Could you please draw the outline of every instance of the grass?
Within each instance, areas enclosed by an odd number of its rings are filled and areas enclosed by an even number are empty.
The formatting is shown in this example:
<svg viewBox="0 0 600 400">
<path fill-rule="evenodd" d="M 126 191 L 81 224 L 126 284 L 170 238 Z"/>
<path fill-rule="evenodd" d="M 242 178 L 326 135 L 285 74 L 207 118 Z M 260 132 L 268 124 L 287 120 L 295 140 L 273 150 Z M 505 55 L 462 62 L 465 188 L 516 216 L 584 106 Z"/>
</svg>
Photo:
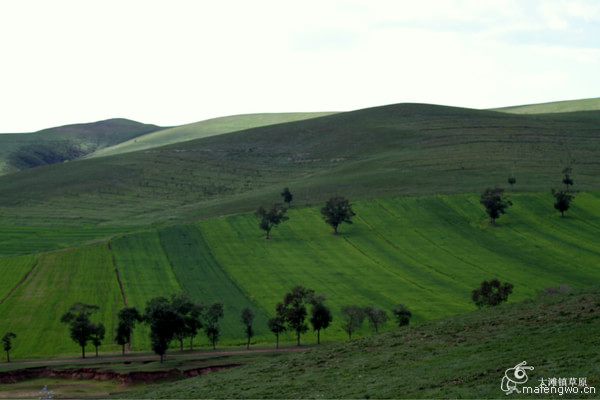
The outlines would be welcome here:
<svg viewBox="0 0 600 400">
<path fill-rule="evenodd" d="M 576 398 L 596 398 L 600 385 L 600 358 L 595 350 L 600 343 L 597 332 L 600 327 L 600 292 L 597 287 L 565 294 L 545 295 L 518 303 L 512 303 L 402 328 L 345 343 L 330 344 L 303 354 L 289 354 L 278 358 L 259 361 L 233 369 L 169 384 L 154 386 L 138 392 L 132 392 L 124 396 L 128 398 L 404 398 L 499 398 L 504 396 L 500 384 L 505 371 L 524 360 L 536 369 L 528 372 L 528 385 L 538 386 L 541 378 L 558 377 L 581 377 L 586 379 L 588 385 L 596 388 L 596 395 L 588 396 L 580 394 Z M 535 395 L 520 394 L 518 398 L 540 398 Z"/>
<path fill-rule="evenodd" d="M 283 124 L 272 125 L 193 140 L 160 148 L 31 169 L 0 177 L 0 217 L 5 225 L 140 226 L 172 224 L 255 210 L 259 205 L 277 200 L 285 185 L 296 195 L 296 204 L 315 205 L 336 194 L 342 194 L 352 199 L 363 199 L 403 195 L 418 196 L 478 192 L 491 185 L 504 183 L 513 173 L 517 180 L 515 191 L 546 191 L 560 185 L 562 169 L 569 164 L 573 169 L 572 175 L 579 190 L 597 190 L 600 185 L 599 142 L 597 129 L 600 113 L 591 111 L 565 114 L 521 115 L 416 104 L 402 104 L 337 114 Z"/>
<path fill-rule="evenodd" d="M 580 111 L 595 111 L 600 110 L 600 98 L 589 98 L 591 99 L 586 99 L 566 101 L 561 101 L 546 103 L 526 105 L 507 107 L 495 109 L 497 111 L 520 114 L 535 114 L 558 113 L 566 113 Z"/>
<path fill-rule="evenodd" d="M 275 306 L 292 287 L 299 284 L 326 295 L 334 317 L 333 323 L 320 337 L 326 341 L 346 339 L 339 311 L 345 304 L 374 305 L 388 311 L 398 303 L 405 303 L 413 314 L 413 322 L 418 323 L 474 309 L 468 295 L 482 280 L 495 278 L 513 283 L 515 288 L 511 301 L 526 299 L 545 287 L 563 284 L 581 288 L 598 279 L 597 263 L 600 256 L 597 239 L 600 226 L 599 197 L 592 193 L 579 193 L 564 219 L 553 208 L 551 194 L 511 194 L 514 205 L 495 227 L 490 225 L 476 194 L 386 198 L 354 202 L 355 224 L 342 226 L 337 237 L 323 221 L 317 208 L 292 209 L 288 214 L 290 219 L 272 231 L 272 240 L 266 241 L 255 216 L 244 214 L 149 230 L 122 236 L 106 242 L 76 248 L 70 251 L 42 253 L 31 275 L 0 307 L 0 322 L 19 336 L 12 354 L 14 359 L 66 353 L 77 354 L 79 348 L 68 339 L 67 328 L 56 320 L 76 300 L 100 305 L 103 312 L 96 317 L 107 325 L 107 337 L 101 350 L 119 349 L 113 342 L 116 313 L 124 304 L 115 272 L 117 268 L 128 305 L 142 309 L 150 298 L 185 291 L 205 305 L 220 300 L 226 305 L 219 346 L 236 346 L 245 343 L 240 315 L 243 308 L 250 305 L 256 315 L 253 345 L 274 343 L 274 338 L 266 326 L 266 320 L 274 314 Z M 15 274 L 9 277 L 10 282 L 18 282 L 35 258 L 20 256 L 0 259 Z M 147 327 L 141 326 L 134 335 L 134 350 L 149 350 Z M 316 332 L 308 331 L 302 338 L 302 343 L 316 343 Z M 208 340 L 201 334 L 194 340 L 195 346 L 209 346 Z M 357 332 L 358 336 L 371 333 L 366 325 Z M 282 337 L 283 342 L 293 342 L 293 335 L 288 333 Z"/>
<path fill-rule="evenodd" d="M 154 125 L 143 124 L 125 119 L 111 119 L 92 123 L 70 125 L 47 129 L 33 133 L 11 134 L 0 134 L 0 175 L 9 173 L 28 168 L 74 160 L 99 149 L 119 143 L 161 128 Z"/>
<path fill-rule="evenodd" d="M 100 157 L 145 150 L 172 144 L 185 142 L 196 139 L 257 127 L 303 120 L 333 114 L 325 112 L 315 112 L 311 113 L 267 113 L 238 115 L 216 118 L 189 124 L 159 130 L 97 151 L 88 155 L 88 157 Z"/>
</svg>

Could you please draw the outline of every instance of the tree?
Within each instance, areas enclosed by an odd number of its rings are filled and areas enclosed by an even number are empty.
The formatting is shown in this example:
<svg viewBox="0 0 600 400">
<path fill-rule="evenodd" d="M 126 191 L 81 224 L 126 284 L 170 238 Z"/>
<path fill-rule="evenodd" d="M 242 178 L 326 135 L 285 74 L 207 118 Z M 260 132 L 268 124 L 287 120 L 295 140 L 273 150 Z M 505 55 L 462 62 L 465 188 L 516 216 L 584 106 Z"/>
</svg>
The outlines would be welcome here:
<svg viewBox="0 0 600 400">
<path fill-rule="evenodd" d="M 268 324 L 269 329 L 276 335 L 276 349 L 280 348 L 279 347 L 279 335 L 286 331 L 285 309 L 284 308 L 283 303 L 278 303 L 276 307 L 276 316 L 269 319 Z"/>
<path fill-rule="evenodd" d="M 122 354 L 125 355 L 125 344 L 129 344 L 131 350 L 131 340 L 132 332 L 134 328 L 136 323 L 142 321 L 142 317 L 137 308 L 133 307 L 125 307 L 119 311 L 118 315 L 118 319 L 117 334 L 114 340 L 120 345 L 122 345 Z"/>
<path fill-rule="evenodd" d="M 503 284 L 497 279 L 492 279 L 491 281 L 482 281 L 480 288 L 473 290 L 471 298 L 478 308 L 495 306 L 503 302 L 507 301 L 508 297 L 512 292 L 513 288 L 513 284 L 506 282 Z"/>
<path fill-rule="evenodd" d="M 182 292 L 171 296 L 171 303 L 175 312 L 179 315 L 178 324 L 176 328 L 176 336 L 180 343 L 180 350 L 183 351 L 183 339 L 190 336 L 190 348 L 193 348 L 193 338 L 202 326 L 201 318 L 204 307 L 193 302 L 186 293 Z"/>
<path fill-rule="evenodd" d="M 511 187 L 511 191 L 513 188 L 513 186 L 516 182 L 516 178 L 513 176 L 512 176 L 508 178 L 508 182 Z"/>
<path fill-rule="evenodd" d="M 575 185 L 574 184 L 574 182 L 570 176 L 571 172 L 572 172 L 572 168 L 568 167 L 565 167 L 563 170 L 564 177 L 562 181 L 565 185 L 567 193 L 569 190 L 569 186 Z"/>
<path fill-rule="evenodd" d="M 285 216 L 287 209 L 280 204 L 276 202 L 270 210 L 265 210 L 262 206 L 256 211 L 255 215 L 261 219 L 259 223 L 259 228 L 266 231 L 267 235 L 265 239 L 270 240 L 270 232 L 272 228 L 278 225 L 282 222 L 289 219 L 289 218 Z"/>
<path fill-rule="evenodd" d="M 334 229 L 334 234 L 338 236 L 338 226 L 343 223 L 353 224 L 350 218 L 356 215 L 353 211 L 351 205 L 348 200 L 342 197 L 334 197 L 329 199 L 321 210 L 321 213 L 327 224 L 331 225 Z"/>
<path fill-rule="evenodd" d="M 292 200 L 293 200 L 293 196 L 288 187 L 285 187 L 281 193 L 281 197 L 282 196 L 285 203 L 289 206 Z"/>
<path fill-rule="evenodd" d="M 162 363 L 167 349 L 170 343 L 175 336 L 178 328 L 181 324 L 181 317 L 174 309 L 172 304 L 164 297 L 160 296 L 151 299 L 147 302 L 144 314 L 143 319 L 150 327 L 150 334 L 151 348 L 156 354 L 160 356 L 160 362 Z"/>
<path fill-rule="evenodd" d="M 252 326 L 254 318 L 254 314 L 250 308 L 248 307 L 247 307 L 242 310 L 241 318 L 242 322 L 245 326 L 245 333 L 247 337 L 247 350 L 249 349 L 251 337 L 254 335 L 253 327 Z"/>
<path fill-rule="evenodd" d="M 312 326 L 313 326 L 313 330 L 317 331 L 318 344 L 320 344 L 320 331 L 327 328 L 330 324 L 332 320 L 332 315 L 330 309 L 324 305 L 324 299 L 325 300 L 323 296 L 316 296 L 312 303 L 312 306 L 310 312 L 311 316 L 309 320 Z"/>
<path fill-rule="evenodd" d="M 300 340 L 301 334 L 307 331 L 308 327 L 305 321 L 307 314 L 306 305 L 311 302 L 314 295 L 314 290 L 305 288 L 297 284 L 292 290 L 284 296 L 283 307 L 282 311 L 284 314 L 286 322 L 290 328 L 296 332 L 297 338 L 297 345 L 300 346 Z"/>
<path fill-rule="evenodd" d="M 362 308 L 353 304 L 348 306 L 344 306 L 341 310 L 343 320 L 342 327 L 349 335 L 349 340 L 351 340 L 352 332 L 361 327 L 365 316 Z"/>
<path fill-rule="evenodd" d="M 564 217 L 564 212 L 570 208 L 570 202 L 574 199 L 574 195 L 569 192 L 560 190 L 558 191 L 552 189 L 552 193 L 555 198 L 554 208 L 561 212 L 561 216 Z"/>
<path fill-rule="evenodd" d="M 6 351 L 7 357 L 7 362 L 10 362 L 10 357 L 9 352 L 12 348 L 12 339 L 16 339 L 17 335 L 15 333 L 11 332 L 7 332 L 3 337 L 2 339 L 4 351 Z"/>
<path fill-rule="evenodd" d="M 379 326 L 386 323 L 388 319 L 386 312 L 373 305 L 365 307 L 363 311 L 365 315 L 369 321 L 370 324 L 375 330 L 377 334 Z"/>
<path fill-rule="evenodd" d="M 410 319 L 412 316 L 412 314 L 404 304 L 397 304 L 396 309 L 395 307 L 392 311 L 396 319 L 396 321 L 399 327 L 409 325 Z"/>
<path fill-rule="evenodd" d="M 98 348 L 101 344 L 102 340 L 104 340 L 106 330 L 104 325 L 101 322 L 97 324 L 92 324 L 93 326 L 91 337 L 92 342 L 95 347 L 96 353 L 96 357 L 98 357 Z"/>
<path fill-rule="evenodd" d="M 487 188 L 480 198 L 480 203 L 485 206 L 486 211 L 490 218 L 490 223 L 495 225 L 495 221 L 501 214 L 505 214 L 505 210 L 513 204 L 504 194 L 504 189 L 498 187 L 493 188 Z"/>
<path fill-rule="evenodd" d="M 71 306 L 67 313 L 63 314 L 60 321 L 69 324 L 70 328 L 70 335 L 71 339 L 80 345 L 82 349 L 82 358 L 85 358 L 85 347 L 88 341 L 91 340 L 95 330 L 95 326 L 90 322 L 89 316 L 100 308 L 95 305 L 90 305 L 78 302 Z"/>
<path fill-rule="evenodd" d="M 224 316 L 224 311 L 223 304 L 219 302 L 210 305 L 204 316 L 204 328 L 208 338 L 213 345 L 213 350 L 216 349 L 216 344 L 220 336 L 220 327 L 218 324 L 219 319 Z"/>
</svg>

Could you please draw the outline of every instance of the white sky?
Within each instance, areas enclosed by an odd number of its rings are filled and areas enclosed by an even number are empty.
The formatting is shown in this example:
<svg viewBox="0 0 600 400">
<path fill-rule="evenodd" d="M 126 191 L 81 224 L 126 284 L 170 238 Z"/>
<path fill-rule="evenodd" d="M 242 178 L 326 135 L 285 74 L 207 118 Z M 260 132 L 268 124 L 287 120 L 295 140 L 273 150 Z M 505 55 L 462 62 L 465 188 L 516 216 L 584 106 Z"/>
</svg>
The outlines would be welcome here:
<svg viewBox="0 0 600 400">
<path fill-rule="evenodd" d="M 32 131 L 59 125 L 120 117 L 166 126 L 243 113 L 299 111 L 342 111 L 393 103 L 416 102 L 483 108 L 594 97 L 600 97 L 600 1 L 506 0 L 441 1 L 429 0 L 346 0 L 342 1 L 186 0 L 0 0 L 0 133 Z"/>
</svg>

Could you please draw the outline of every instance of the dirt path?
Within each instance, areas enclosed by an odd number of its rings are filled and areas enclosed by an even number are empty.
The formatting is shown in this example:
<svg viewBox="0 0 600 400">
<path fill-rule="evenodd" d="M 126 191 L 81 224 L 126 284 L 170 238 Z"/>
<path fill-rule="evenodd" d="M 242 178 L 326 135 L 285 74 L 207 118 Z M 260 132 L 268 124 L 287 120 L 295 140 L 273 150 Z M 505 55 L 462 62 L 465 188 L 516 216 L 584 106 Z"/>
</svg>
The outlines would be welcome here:
<svg viewBox="0 0 600 400">
<path fill-rule="evenodd" d="M 43 360 L 21 361 L 6 363 L 7 362 L 0 363 L 0 366 L 19 366 L 34 365 L 41 366 L 65 363 L 86 363 L 95 364 L 107 361 L 129 361 L 153 359 L 159 360 L 159 356 L 151 354 L 145 354 L 141 355 L 133 353 L 129 353 L 129 355 L 122 356 L 109 356 L 91 357 L 83 359 L 81 358 L 59 359 Z M 210 351 L 197 351 L 183 353 L 167 354 L 165 360 L 185 357 L 212 356 L 239 354 L 267 353 L 288 352 L 298 352 L 310 350 L 315 346 L 302 346 L 300 347 L 289 347 L 277 349 L 236 350 Z"/>
<path fill-rule="evenodd" d="M 39 260 L 39 256 L 38 256 L 33 266 L 32 267 L 26 274 L 21 281 L 16 284 L 11 290 L 6 297 L 4 297 L 1 301 L 0 299 L 0 304 L 3 304 L 7 299 L 11 297 L 14 292 L 27 280 L 34 270 L 38 264 Z"/>
</svg>

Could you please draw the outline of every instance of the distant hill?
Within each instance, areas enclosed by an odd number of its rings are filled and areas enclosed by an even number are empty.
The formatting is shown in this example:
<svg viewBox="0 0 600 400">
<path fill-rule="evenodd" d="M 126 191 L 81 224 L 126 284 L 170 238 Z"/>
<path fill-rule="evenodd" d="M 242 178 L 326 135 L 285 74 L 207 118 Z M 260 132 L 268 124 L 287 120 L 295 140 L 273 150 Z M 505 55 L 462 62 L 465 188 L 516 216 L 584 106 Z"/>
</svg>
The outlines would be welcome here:
<svg viewBox="0 0 600 400">
<path fill-rule="evenodd" d="M 583 111 L 591 111 L 600 110 L 600 97 L 598 98 L 594 98 L 577 100 L 563 101 L 526 105 L 506 107 L 494 109 L 494 110 L 504 112 L 519 114 L 534 114 L 557 113 L 563 113 Z"/>
<path fill-rule="evenodd" d="M 579 190 L 600 190 L 600 110 L 562 114 L 524 115 L 422 104 L 397 104 L 335 114 L 293 122 L 265 126 L 118 155 L 94 158 L 26 170 L 0 178 L 0 217 L 17 224 L 39 220 L 63 224 L 67 221 L 112 224 L 138 224 L 196 219 L 255 210 L 258 205 L 282 200 L 279 194 L 284 186 L 290 187 L 298 205 L 314 205 L 336 194 L 358 199 L 386 196 L 478 192 L 494 184 L 506 185 L 508 176 L 515 174 L 518 191 L 546 191 L 561 184 L 561 171 L 568 164 L 574 169 L 572 175 Z"/>
<path fill-rule="evenodd" d="M 263 126 L 297 121 L 329 115 L 335 113 L 329 112 L 315 112 L 311 113 L 270 113 L 235 115 L 211 119 L 193 123 L 160 130 L 108 147 L 100 149 L 89 155 L 89 157 L 99 157 L 143 150 L 186 141 Z"/>
<path fill-rule="evenodd" d="M 96 150 L 116 144 L 162 128 L 155 125 L 145 124 L 125 119 L 110 119 L 91 123 L 68 125 L 44 130 L 33 133 L 11 134 L 0 134 L 0 175 L 16 171 L 45 165 L 54 164 L 77 159 Z"/>
</svg>

